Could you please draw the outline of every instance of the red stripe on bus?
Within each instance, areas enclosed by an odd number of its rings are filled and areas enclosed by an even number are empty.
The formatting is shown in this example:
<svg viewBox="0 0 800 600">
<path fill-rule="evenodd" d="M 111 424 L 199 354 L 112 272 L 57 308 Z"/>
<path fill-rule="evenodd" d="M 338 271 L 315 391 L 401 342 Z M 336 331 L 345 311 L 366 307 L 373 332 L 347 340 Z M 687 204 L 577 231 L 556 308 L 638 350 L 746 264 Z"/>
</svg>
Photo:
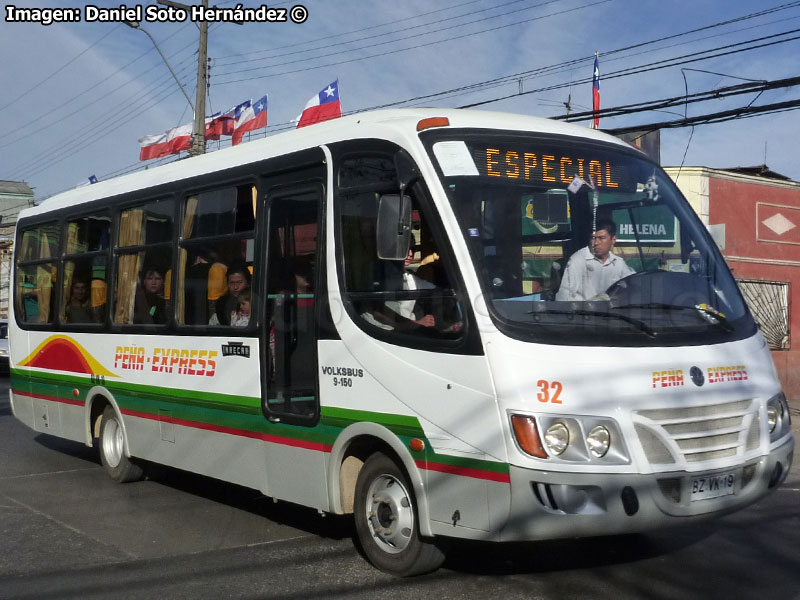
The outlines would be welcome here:
<svg viewBox="0 0 800 600">
<path fill-rule="evenodd" d="M 233 428 L 217 425 L 147 413 L 125 409 L 121 411 L 125 415 L 151 420 L 171 423 L 177 425 L 254 439 L 294 447 L 329 453 L 332 449 L 332 445 L 316 442 Z"/>
<path fill-rule="evenodd" d="M 439 463 L 433 463 L 421 460 L 415 461 L 415 463 L 421 469 L 434 471 L 461 476 L 481 479 L 503 483 L 510 483 L 510 474 L 466 467 L 461 467 Z"/>
<path fill-rule="evenodd" d="M 72 405 L 79 406 L 83 406 L 86 404 L 83 401 L 64 398 L 60 397 L 43 395 L 30 393 L 21 391 L 13 390 L 14 395 L 46 400 L 49 401 L 62 403 Z"/>
</svg>

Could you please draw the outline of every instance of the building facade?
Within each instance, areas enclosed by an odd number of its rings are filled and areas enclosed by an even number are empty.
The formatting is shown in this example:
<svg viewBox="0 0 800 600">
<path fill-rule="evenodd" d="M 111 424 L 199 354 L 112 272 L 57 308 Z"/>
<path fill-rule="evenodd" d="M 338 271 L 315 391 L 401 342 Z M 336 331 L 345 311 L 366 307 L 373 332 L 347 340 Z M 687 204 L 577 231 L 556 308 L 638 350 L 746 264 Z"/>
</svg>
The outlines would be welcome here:
<svg viewBox="0 0 800 600">
<path fill-rule="evenodd" d="M 7 318 L 9 313 L 9 299 L 11 271 L 14 236 L 14 230 L 18 214 L 22 209 L 34 205 L 34 193 L 27 183 L 23 182 L 8 181 L 0 180 L 0 318 Z"/>
<path fill-rule="evenodd" d="M 792 398 L 800 398 L 800 310 L 792 310 L 792 298 L 800 299 L 800 184 L 762 167 L 723 170 L 700 167 L 669 167 L 665 170 L 676 183 L 716 240 L 769 344 L 785 393 Z"/>
</svg>

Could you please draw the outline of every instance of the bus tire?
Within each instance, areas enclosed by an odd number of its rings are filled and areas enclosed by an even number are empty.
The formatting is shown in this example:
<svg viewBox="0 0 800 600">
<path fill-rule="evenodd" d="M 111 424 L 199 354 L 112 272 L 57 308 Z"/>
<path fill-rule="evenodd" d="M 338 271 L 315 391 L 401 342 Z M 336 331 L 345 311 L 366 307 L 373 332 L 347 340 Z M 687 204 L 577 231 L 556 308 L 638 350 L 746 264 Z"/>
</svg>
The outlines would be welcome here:
<svg viewBox="0 0 800 600">
<path fill-rule="evenodd" d="M 143 476 L 144 472 L 142 467 L 134 462 L 125 455 L 124 448 L 124 436 L 122 426 L 114 409 L 107 405 L 102 414 L 99 436 L 99 451 L 102 465 L 110 477 L 115 481 L 122 483 L 140 480 Z"/>
<path fill-rule="evenodd" d="M 400 576 L 418 575 L 438 569 L 446 556 L 433 542 L 420 536 L 415 498 L 407 477 L 394 460 L 381 453 L 375 453 L 367 459 L 359 473 L 355 489 L 354 514 L 356 535 L 362 550 L 370 562 L 382 571 Z"/>
</svg>

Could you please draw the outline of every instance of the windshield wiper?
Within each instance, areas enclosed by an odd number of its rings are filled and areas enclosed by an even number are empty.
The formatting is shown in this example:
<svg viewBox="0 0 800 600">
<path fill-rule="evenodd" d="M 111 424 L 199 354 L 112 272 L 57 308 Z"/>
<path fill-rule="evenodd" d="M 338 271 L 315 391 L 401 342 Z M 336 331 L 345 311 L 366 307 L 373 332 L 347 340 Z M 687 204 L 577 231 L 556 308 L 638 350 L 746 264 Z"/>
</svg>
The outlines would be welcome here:
<svg viewBox="0 0 800 600">
<path fill-rule="evenodd" d="M 541 310 L 529 311 L 527 314 L 555 314 L 566 315 L 593 316 L 616 319 L 632 324 L 640 331 L 652 338 L 656 337 L 657 333 L 643 321 L 626 316 L 621 314 L 598 311 L 582 310 L 575 310 L 571 311 L 556 309 L 545 309 Z"/>
<path fill-rule="evenodd" d="M 660 303 L 643 303 L 641 304 L 631 304 L 610 307 L 614 309 L 655 308 L 656 309 L 678 311 L 685 311 L 687 310 L 694 311 L 710 324 L 717 325 L 728 332 L 732 332 L 734 328 L 729 322 L 726 316 L 722 313 L 704 303 L 693 306 L 675 305 Z"/>
</svg>

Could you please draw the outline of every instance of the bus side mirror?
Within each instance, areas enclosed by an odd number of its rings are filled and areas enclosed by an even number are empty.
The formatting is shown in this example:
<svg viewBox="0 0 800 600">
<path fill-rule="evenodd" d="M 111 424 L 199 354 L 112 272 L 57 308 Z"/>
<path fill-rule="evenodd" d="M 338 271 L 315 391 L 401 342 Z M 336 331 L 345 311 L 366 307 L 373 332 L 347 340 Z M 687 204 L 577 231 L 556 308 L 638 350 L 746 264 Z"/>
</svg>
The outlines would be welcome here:
<svg viewBox="0 0 800 600">
<path fill-rule="evenodd" d="M 411 198 L 404 195 L 391 194 L 381 196 L 379 200 L 376 233 L 378 258 L 385 260 L 404 260 L 407 256 L 411 243 Z"/>
<path fill-rule="evenodd" d="M 420 173 L 415 162 L 405 150 L 399 149 L 394 156 L 394 162 L 401 195 L 410 186 L 420 178 Z"/>
</svg>

